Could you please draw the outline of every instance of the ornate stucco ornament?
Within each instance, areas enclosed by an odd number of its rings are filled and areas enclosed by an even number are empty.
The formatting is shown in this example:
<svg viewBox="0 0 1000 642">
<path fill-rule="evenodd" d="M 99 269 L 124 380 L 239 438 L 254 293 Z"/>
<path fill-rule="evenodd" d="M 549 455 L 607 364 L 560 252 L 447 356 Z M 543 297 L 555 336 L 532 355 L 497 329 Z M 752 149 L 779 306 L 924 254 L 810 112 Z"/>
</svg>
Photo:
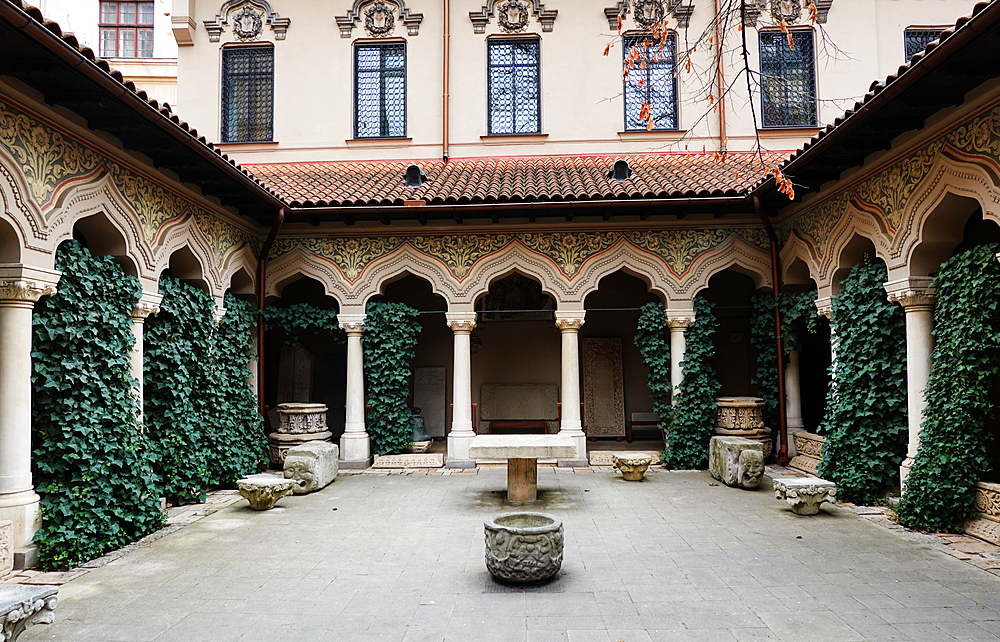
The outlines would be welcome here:
<svg viewBox="0 0 1000 642">
<path fill-rule="evenodd" d="M 260 36 L 263 26 L 263 14 L 255 10 L 249 5 L 245 5 L 232 17 L 234 34 L 242 41 L 251 41 L 255 40 Z"/>
<path fill-rule="evenodd" d="M 694 1 L 675 0 L 621 0 L 613 6 L 605 8 L 604 12 L 612 31 L 617 30 L 618 16 L 632 12 L 636 26 L 642 29 L 648 29 L 665 18 L 667 13 L 671 13 L 677 22 L 676 27 L 685 28 L 689 25 L 690 18 L 694 10 Z"/>
<path fill-rule="evenodd" d="M 503 30 L 508 33 L 514 33 L 522 31 L 526 28 L 528 21 L 529 9 L 527 5 L 519 0 L 505 0 L 499 7 L 497 11 L 498 23 Z"/>
<path fill-rule="evenodd" d="M 365 29 L 368 34 L 374 37 L 382 37 L 390 35 L 393 32 L 395 24 L 395 16 L 392 10 L 386 3 L 380 0 L 370 5 L 365 11 Z"/>
<path fill-rule="evenodd" d="M 641 27 L 646 29 L 663 20 L 665 13 L 665 9 L 663 0 L 636 0 L 633 14 L 635 22 Z"/>
<path fill-rule="evenodd" d="M 517 32 L 526 27 L 529 13 L 535 15 L 542 27 L 542 32 L 551 32 L 558 13 L 558 10 L 547 10 L 543 2 L 539 0 L 489 0 L 479 11 L 470 12 L 470 19 L 474 27 L 474 33 L 480 34 L 485 33 L 486 26 L 496 10 L 501 29 L 509 33 Z M 507 25 L 515 25 L 519 23 L 523 20 L 524 26 L 517 28 L 512 28 Z"/>
<path fill-rule="evenodd" d="M 801 0 L 771 0 L 770 5 L 770 11 L 772 19 L 776 23 L 783 20 L 790 25 L 797 22 L 801 19 L 802 9 L 802 5 Z"/>
</svg>

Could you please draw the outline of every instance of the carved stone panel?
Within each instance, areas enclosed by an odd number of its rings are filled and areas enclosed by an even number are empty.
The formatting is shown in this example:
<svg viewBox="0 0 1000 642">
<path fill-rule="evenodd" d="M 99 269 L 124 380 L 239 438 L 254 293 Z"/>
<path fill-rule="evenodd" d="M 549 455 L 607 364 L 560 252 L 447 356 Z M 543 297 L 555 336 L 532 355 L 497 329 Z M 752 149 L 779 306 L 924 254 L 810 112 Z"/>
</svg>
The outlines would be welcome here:
<svg viewBox="0 0 1000 642">
<path fill-rule="evenodd" d="M 481 388 L 479 410 L 481 418 L 485 421 L 554 421 L 558 419 L 558 386 L 554 384 L 483 384 Z"/>
<path fill-rule="evenodd" d="M 421 409 L 421 413 L 424 418 L 425 428 L 428 434 L 432 436 L 444 436 L 446 428 L 446 367 L 424 367 L 414 369 L 414 381 L 413 406 Z"/>
<path fill-rule="evenodd" d="M 978 516 L 969 520 L 965 523 L 966 533 L 995 544 L 1000 544 L 1000 484 L 985 482 L 976 482 L 975 506 Z"/>
<path fill-rule="evenodd" d="M 1 577 L 11 572 L 13 568 L 13 526 L 11 521 L 7 520 L 0 520 L 0 577 Z"/>
<path fill-rule="evenodd" d="M 279 377 L 277 401 L 281 403 L 307 403 L 311 401 L 313 362 L 313 354 L 300 344 L 295 346 L 282 346 L 279 361 Z"/>
<path fill-rule="evenodd" d="M 623 436 L 625 432 L 624 394 L 621 338 L 584 338 L 583 343 L 584 394 L 584 422 L 587 427 L 587 436 Z"/>
</svg>

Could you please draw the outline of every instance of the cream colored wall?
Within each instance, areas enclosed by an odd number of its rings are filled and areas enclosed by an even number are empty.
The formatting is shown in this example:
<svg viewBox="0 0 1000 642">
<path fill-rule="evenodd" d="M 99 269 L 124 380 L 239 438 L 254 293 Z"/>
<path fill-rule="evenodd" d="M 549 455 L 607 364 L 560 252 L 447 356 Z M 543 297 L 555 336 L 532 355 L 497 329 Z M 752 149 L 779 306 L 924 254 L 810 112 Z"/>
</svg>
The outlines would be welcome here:
<svg viewBox="0 0 1000 642">
<path fill-rule="evenodd" d="M 482 8 L 482 0 L 453 0 L 451 4 L 451 157 L 513 155 L 715 150 L 718 145 L 718 116 L 708 104 L 704 88 L 710 74 L 680 74 L 680 125 L 688 134 L 656 132 L 620 135 L 623 125 L 620 45 L 603 58 L 604 45 L 612 38 L 603 10 L 612 0 L 575 0 L 571 3 L 549 0 L 544 7 L 560 11 L 551 32 L 545 33 L 533 16 L 525 33 L 541 37 L 542 137 L 482 139 L 486 131 L 486 38 L 502 34 L 494 15 L 483 34 L 475 34 L 468 12 Z M 353 141 L 352 64 L 354 44 L 367 39 L 362 23 L 355 27 L 350 38 L 342 38 L 334 17 L 344 14 L 352 4 L 346 0 L 332 4 L 318 0 L 274 0 L 270 5 L 280 16 L 292 19 L 286 39 L 275 43 L 276 79 L 275 144 L 226 146 L 239 162 L 398 158 L 419 159 L 441 156 L 442 3 L 411 0 L 406 7 L 424 15 L 417 36 L 406 36 L 406 25 L 397 21 L 393 36 L 407 41 L 407 141 Z M 947 26 L 972 8 L 970 0 L 835 0 L 822 33 L 817 32 L 817 72 L 821 122 L 830 122 L 866 92 L 872 81 L 893 73 L 903 61 L 903 28 L 909 26 Z M 194 7 L 193 46 L 179 47 L 179 101 L 185 106 L 181 115 L 210 138 L 219 139 L 221 47 L 235 40 L 228 30 L 218 43 L 211 43 L 202 23 L 215 17 L 221 1 L 186 0 L 178 7 Z M 732 29 L 727 39 L 726 82 L 735 82 L 727 101 L 727 130 L 731 150 L 746 149 L 754 143 L 754 127 L 744 80 L 738 77 L 742 32 Z M 813 131 L 763 131 L 764 147 L 775 150 L 796 149 Z M 686 37 L 693 40 L 711 25 L 713 4 L 697 2 Z M 758 69 L 756 29 L 745 29 L 751 68 Z M 709 65 L 712 53 L 700 49 L 695 55 L 695 67 Z M 260 40 L 274 42 L 274 33 L 266 25 Z M 757 26 L 764 29 L 772 21 L 764 10 Z M 752 99 L 759 118 L 759 95 Z M 625 29 L 636 26 L 629 16 Z"/>
</svg>

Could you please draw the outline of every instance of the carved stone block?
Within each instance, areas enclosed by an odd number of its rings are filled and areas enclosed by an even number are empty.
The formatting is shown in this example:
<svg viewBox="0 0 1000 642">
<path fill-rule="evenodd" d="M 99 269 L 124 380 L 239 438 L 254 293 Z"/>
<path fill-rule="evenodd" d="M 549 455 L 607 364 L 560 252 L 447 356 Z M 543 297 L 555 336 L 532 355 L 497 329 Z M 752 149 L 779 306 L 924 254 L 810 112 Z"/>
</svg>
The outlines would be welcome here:
<svg viewBox="0 0 1000 642">
<path fill-rule="evenodd" d="M 560 570 L 563 559 L 564 534 L 562 521 L 554 516 L 541 513 L 519 512 L 502 514 L 485 521 L 485 532 L 486 548 L 485 557 L 487 569 L 495 579 L 512 583 L 537 583 L 551 578 Z"/>
<path fill-rule="evenodd" d="M 825 442 L 825 437 L 807 432 L 799 432 L 791 434 L 797 454 L 789 463 L 789 467 L 793 468 L 816 475 L 818 471 L 818 467 L 822 460 L 822 449 Z"/>
<path fill-rule="evenodd" d="M 332 442 L 332 433 L 328 429 L 326 421 L 327 406 L 323 404 L 305 403 L 283 403 L 275 407 L 279 417 L 279 425 L 276 431 L 268 435 L 270 461 L 276 466 L 283 467 L 289 449 L 314 441 Z"/>
<path fill-rule="evenodd" d="M 641 481 L 652 460 L 646 456 L 614 456 L 614 467 L 622 473 L 624 479 L 628 481 Z"/>
<path fill-rule="evenodd" d="M 620 338 L 584 338 L 582 342 L 583 346 L 583 382 L 584 422 L 587 427 L 587 436 L 625 436 L 625 412 L 622 355 L 622 343 Z"/>
<path fill-rule="evenodd" d="M 780 477 L 773 480 L 774 490 L 776 499 L 787 501 L 796 515 L 814 515 L 818 513 L 821 504 L 825 502 L 836 503 L 836 487 L 834 483 L 814 477 Z"/>
<path fill-rule="evenodd" d="M 728 486 L 755 490 L 759 486 L 764 470 L 763 443 L 741 437 L 723 436 L 713 436 L 710 441 L 709 466 L 711 476 Z"/>
<path fill-rule="evenodd" d="M 14 557 L 13 536 L 13 523 L 8 520 L 0 520 L 0 578 L 13 570 Z"/>
<path fill-rule="evenodd" d="M 51 624 L 54 620 L 54 613 L 57 603 L 58 587 L 50 585 L 14 585 L 0 585 L 0 624 L 2 624 L 2 635 L 0 639 L 6 642 L 15 642 L 26 629 L 36 624 Z"/>
<path fill-rule="evenodd" d="M 296 485 L 293 489 L 294 494 L 304 494 L 319 490 L 333 482 L 339 471 L 339 447 L 329 442 L 321 441 L 311 441 L 304 444 L 291 448 L 287 451 L 284 463 L 284 477 L 295 481 Z"/>
<path fill-rule="evenodd" d="M 967 521 L 965 525 L 966 533 L 994 544 L 1000 545 L 1000 484 L 985 482 L 977 482 L 974 503 L 979 516 Z"/>
<path fill-rule="evenodd" d="M 267 474 L 258 474 L 243 478 L 237 481 L 239 493 L 248 500 L 251 508 L 255 510 L 268 510 L 274 507 L 277 501 L 281 498 L 292 493 L 297 484 L 294 480 L 281 478 Z"/>
<path fill-rule="evenodd" d="M 716 399 L 718 410 L 715 431 L 716 435 L 741 437 L 761 443 L 763 447 L 763 457 L 766 461 L 772 451 L 772 429 L 764 426 L 763 411 L 764 403 L 762 399 L 754 397 L 721 397 Z"/>
</svg>

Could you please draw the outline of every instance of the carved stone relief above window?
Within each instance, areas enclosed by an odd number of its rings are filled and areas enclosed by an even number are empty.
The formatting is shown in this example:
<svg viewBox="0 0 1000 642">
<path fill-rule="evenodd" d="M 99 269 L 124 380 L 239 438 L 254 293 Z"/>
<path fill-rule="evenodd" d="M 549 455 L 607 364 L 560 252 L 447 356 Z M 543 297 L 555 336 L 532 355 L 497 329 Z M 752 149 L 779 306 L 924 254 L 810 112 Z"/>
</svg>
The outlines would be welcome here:
<svg viewBox="0 0 1000 642">
<path fill-rule="evenodd" d="M 272 8 L 267 0 L 228 0 L 222 4 L 214 20 L 207 20 L 203 23 L 209 35 L 210 42 L 220 42 L 222 32 L 231 25 L 236 38 L 243 41 L 253 41 L 260 37 L 265 23 L 270 25 L 276 40 L 284 40 L 290 23 L 290 18 L 281 18 Z"/>
<path fill-rule="evenodd" d="M 470 12 L 470 19 L 473 24 L 475 33 L 480 34 L 485 33 L 485 29 L 496 9 L 498 13 L 498 22 L 502 30 L 508 33 L 513 33 L 523 30 L 527 25 L 529 13 L 535 15 L 542 27 L 542 32 L 551 32 L 558 13 L 558 10 L 547 10 L 541 0 L 489 0 L 479 12 Z"/>
<path fill-rule="evenodd" d="M 808 12 L 804 11 L 809 1 L 797 0 L 770 0 L 770 6 L 768 7 L 768 0 L 748 0 L 743 6 L 743 25 L 748 26 L 756 26 L 760 14 L 764 9 L 768 8 L 775 26 L 783 20 L 790 24 L 808 20 Z M 816 7 L 816 23 L 824 25 L 827 21 L 829 12 L 834 0 L 813 0 Z"/>
<path fill-rule="evenodd" d="M 772 19 L 776 22 L 784 21 L 789 24 L 793 24 L 799 21 L 802 16 L 802 4 L 800 0 L 771 0 L 770 5 L 770 11 Z"/>
<path fill-rule="evenodd" d="M 636 28 L 643 29 L 648 29 L 665 18 L 667 13 L 672 14 L 679 29 L 688 27 L 694 8 L 694 1 L 675 0 L 622 0 L 614 6 L 603 9 L 611 30 L 617 30 L 618 15 L 632 12 Z"/>
<path fill-rule="evenodd" d="M 364 28 L 369 35 L 376 37 L 383 37 L 389 35 L 393 32 L 396 21 L 402 21 L 406 26 L 408 36 L 417 36 L 423 17 L 422 13 L 413 13 L 406 5 L 406 0 L 354 0 L 352 7 L 343 15 L 335 17 L 342 38 L 350 38 L 353 30 L 359 21 L 364 20 Z"/>
</svg>

